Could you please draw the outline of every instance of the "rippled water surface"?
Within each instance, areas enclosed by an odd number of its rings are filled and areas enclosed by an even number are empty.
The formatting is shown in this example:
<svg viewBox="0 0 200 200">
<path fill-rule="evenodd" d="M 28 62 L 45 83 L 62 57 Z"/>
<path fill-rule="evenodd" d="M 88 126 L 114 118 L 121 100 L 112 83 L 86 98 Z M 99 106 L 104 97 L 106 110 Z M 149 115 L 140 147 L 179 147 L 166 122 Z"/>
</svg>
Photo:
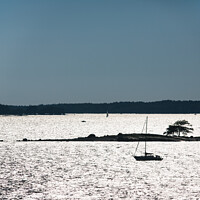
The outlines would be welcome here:
<svg viewBox="0 0 200 200">
<path fill-rule="evenodd" d="M 138 162 L 134 160 L 133 156 L 137 143 L 131 142 L 34 142 L 27 143 L 16 142 L 17 139 L 28 138 L 28 139 L 63 138 L 72 138 L 82 136 L 87 136 L 92 133 L 99 135 L 126 133 L 141 132 L 145 119 L 146 115 L 138 115 L 134 114 L 126 115 L 122 114 L 111 115 L 107 118 L 103 115 L 93 115 L 89 114 L 79 115 L 52 116 L 24 116 L 20 117 L 12 116 L 0 116 L 0 139 L 4 140 L 0 145 L 0 199 L 36 199 L 40 200 L 75 199 L 179 199 L 200 199 L 200 155 L 199 153 L 200 143 L 196 142 L 187 142 L 169 143 L 153 142 L 147 144 L 148 151 L 161 155 L 164 159 L 160 162 Z M 162 134 L 169 125 L 180 119 L 188 120 L 193 126 L 195 136 L 200 136 L 200 115 L 149 115 L 149 124 L 148 129 L 150 133 L 157 133 Z M 139 152 L 143 152 L 143 143 L 139 147 Z"/>
</svg>

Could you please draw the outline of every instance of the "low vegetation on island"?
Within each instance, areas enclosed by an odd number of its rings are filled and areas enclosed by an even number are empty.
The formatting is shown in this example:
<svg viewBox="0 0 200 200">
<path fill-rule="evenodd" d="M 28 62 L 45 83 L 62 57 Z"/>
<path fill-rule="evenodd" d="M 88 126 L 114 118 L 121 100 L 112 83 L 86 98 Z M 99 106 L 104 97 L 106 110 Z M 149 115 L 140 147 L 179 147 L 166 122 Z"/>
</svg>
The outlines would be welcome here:
<svg viewBox="0 0 200 200">
<path fill-rule="evenodd" d="M 94 134 L 90 134 L 89 136 L 85 137 L 81 137 L 70 139 L 45 139 L 33 140 L 29 140 L 25 137 L 22 141 L 26 142 L 31 141 L 53 141 L 68 142 L 72 142 L 72 141 L 76 142 L 92 141 L 101 142 L 105 141 L 120 142 L 126 142 L 147 141 L 153 141 L 168 142 L 189 141 L 200 141 L 200 137 L 192 137 L 194 136 L 187 137 L 187 134 L 192 132 L 194 130 L 189 122 L 185 120 L 178 120 L 180 121 L 176 121 L 173 125 L 169 125 L 169 126 L 166 130 L 163 135 L 159 134 L 154 134 L 144 133 L 146 134 L 140 133 L 136 133 L 124 134 L 120 133 L 116 135 L 111 135 L 97 136 Z"/>
</svg>

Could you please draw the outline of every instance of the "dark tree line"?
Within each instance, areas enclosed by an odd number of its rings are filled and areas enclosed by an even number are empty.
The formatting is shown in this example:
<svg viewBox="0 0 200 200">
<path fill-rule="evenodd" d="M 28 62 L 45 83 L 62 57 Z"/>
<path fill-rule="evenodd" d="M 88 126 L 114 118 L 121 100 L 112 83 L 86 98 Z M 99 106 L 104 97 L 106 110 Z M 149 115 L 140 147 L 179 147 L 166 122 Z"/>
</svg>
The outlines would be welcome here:
<svg viewBox="0 0 200 200">
<path fill-rule="evenodd" d="M 44 115 L 46 114 L 51 115 L 60 115 L 70 113 L 106 113 L 107 111 L 110 113 L 157 113 L 164 114 L 171 113 L 169 114 L 182 113 L 200 113 L 200 101 L 178 101 L 164 100 L 166 101 L 146 102 L 121 102 L 94 104 L 90 103 L 70 104 L 62 104 L 40 105 L 20 106 L 16 106 L 4 105 L 0 104 L 0 115 L 37 115 L 35 114 Z"/>
</svg>

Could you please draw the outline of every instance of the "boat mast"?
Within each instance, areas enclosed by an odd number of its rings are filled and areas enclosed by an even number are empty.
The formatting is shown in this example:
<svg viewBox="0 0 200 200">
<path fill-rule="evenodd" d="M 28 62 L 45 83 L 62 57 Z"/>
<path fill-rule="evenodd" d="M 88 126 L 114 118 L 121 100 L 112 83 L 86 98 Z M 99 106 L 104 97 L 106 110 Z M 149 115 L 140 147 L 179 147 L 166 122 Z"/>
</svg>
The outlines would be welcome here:
<svg viewBox="0 0 200 200">
<path fill-rule="evenodd" d="M 147 135 L 147 131 L 148 119 L 148 115 L 146 118 L 146 133 Z M 145 156 L 147 152 L 146 151 L 146 135 L 145 138 Z"/>
</svg>

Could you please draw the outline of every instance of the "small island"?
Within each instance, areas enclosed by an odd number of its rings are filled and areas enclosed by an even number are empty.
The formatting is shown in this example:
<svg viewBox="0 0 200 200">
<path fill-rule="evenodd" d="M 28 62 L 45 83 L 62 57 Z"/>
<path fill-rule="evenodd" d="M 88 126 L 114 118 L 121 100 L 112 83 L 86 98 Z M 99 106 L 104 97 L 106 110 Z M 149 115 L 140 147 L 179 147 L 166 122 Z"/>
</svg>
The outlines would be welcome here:
<svg viewBox="0 0 200 200">
<path fill-rule="evenodd" d="M 94 134 L 90 134 L 89 136 L 85 137 L 81 137 L 70 139 L 44 139 L 32 140 L 25 138 L 22 140 L 17 140 L 20 141 L 24 142 L 37 141 L 48 141 L 71 142 L 69 141 L 80 142 L 88 141 L 97 142 L 125 142 L 134 142 L 145 141 L 149 141 L 156 142 L 154 141 L 163 142 L 170 142 L 191 141 L 200 141 L 200 136 L 198 137 L 194 137 L 192 136 L 188 137 L 187 134 L 192 132 L 194 130 L 189 122 L 185 120 L 179 120 L 174 123 L 175 124 L 169 125 L 169 126 L 163 134 L 164 135 L 158 134 L 142 133 L 138 133 L 124 134 L 120 133 L 116 135 L 111 135 L 97 136 Z"/>
<path fill-rule="evenodd" d="M 93 135 L 95 134 L 91 134 L 87 137 L 81 137 L 70 139 L 43 139 L 33 140 L 25 138 L 22 140 L 16 140 L 19 142 L 63 142 L 135 142 L 142 141 L 161 142 L 171 142 L 190 141 L 200 141 L 200 137 L 196 137 L 190 136 L 192 137 L 180 136 L 170 136 L 155 134 L 141 134 L 137 133 L 125 134 L 120 133 L 116 135 L 110 135 L 98 136 L 100 137 Z"/>
</svg>

